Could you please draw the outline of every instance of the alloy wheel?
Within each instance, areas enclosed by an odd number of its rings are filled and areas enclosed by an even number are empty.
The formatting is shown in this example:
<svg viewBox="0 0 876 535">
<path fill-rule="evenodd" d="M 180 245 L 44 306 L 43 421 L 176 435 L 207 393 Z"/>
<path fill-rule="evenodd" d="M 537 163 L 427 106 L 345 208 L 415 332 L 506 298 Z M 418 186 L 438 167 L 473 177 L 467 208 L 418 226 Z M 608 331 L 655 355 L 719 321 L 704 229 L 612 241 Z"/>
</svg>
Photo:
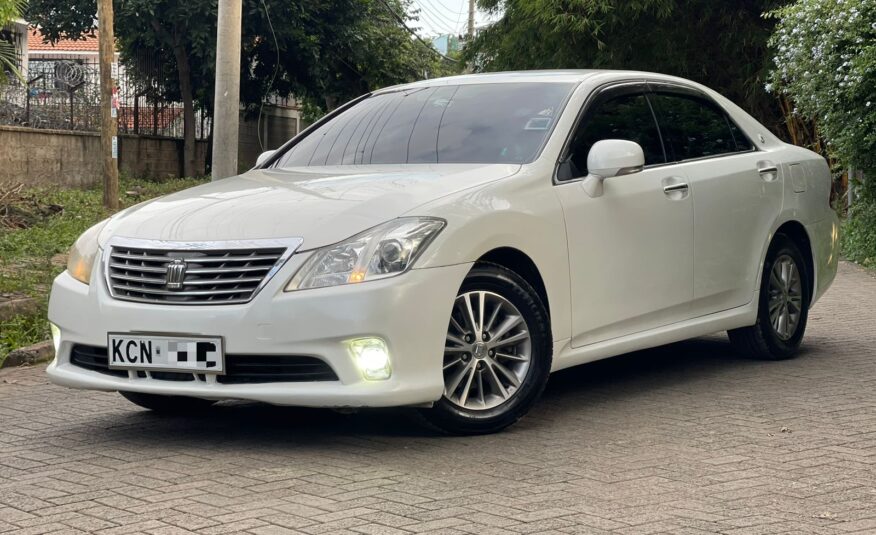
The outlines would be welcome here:
<svg viewBox="0 0 876 535">
<path fill-rule="evenodd" d="M 458 407 L 470 410 L 486 410 L 499 406 L 512 398 L 524 382 L 531 363 L 532 341 L 527 323 L 517 307 L 501 295 L 487 291 L 471 291 L 460 294 L 455 301 L 446 338 L 443 369 L 445 386 L 445 398 Z"/>
<path fill-rule="evenodd" d="M 770 272 L 770 277 L 768 289 L 768 302 L 770 322 L 776 335 L 783 341 L 789 340 L 795 333 L 801 317 L 803 302 L 803 291 L 800 273 L 793 258 L 788 255 L 783 255 L 776 259 Z"/>
</svg>

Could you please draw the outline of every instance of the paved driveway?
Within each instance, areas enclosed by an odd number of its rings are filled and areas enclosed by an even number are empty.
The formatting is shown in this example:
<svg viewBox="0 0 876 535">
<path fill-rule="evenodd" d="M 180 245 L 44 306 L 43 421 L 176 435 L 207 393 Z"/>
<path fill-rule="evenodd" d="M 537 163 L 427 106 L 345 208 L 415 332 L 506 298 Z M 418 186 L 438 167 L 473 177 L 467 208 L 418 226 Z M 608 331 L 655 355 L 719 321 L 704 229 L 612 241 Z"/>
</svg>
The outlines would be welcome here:
<svg viewBox="0 0 876 535">
<path fill-rule="evenodd" d="M 374 411 L 352 415 L 234 403 L 199 419 L 154 417 L 112 394 L 73 391 L 48 385 L 39 367 L 0 372 L 0 532 L 23 533 L 328 533 L 724 533 L 728 534 L 876 532 L 876 278 L 852 266 L 844 264 L 833 288 L 812 313 L 804 353 L 794 361 L 765 363 L 734 358 L 722 334 L 588 365 L 556 374 L 535 412 L 505 433 L 485 437 L 439 438 L 410 423 L 401 411 Z"/>
</svg>

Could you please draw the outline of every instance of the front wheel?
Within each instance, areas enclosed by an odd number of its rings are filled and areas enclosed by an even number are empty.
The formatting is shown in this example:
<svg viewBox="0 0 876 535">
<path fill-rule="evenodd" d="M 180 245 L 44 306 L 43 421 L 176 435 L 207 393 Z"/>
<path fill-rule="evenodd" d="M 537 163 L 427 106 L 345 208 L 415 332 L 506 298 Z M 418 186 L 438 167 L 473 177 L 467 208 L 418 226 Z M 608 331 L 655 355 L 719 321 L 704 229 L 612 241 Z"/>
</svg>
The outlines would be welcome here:
<svg viewBox="0 0 876 535">
<path fill-rule="evenodd" d="M 450 316 L 443 357 L 444 395 L 432 408 L 420 411 L 428 422 L 446 432 L 456 434 L 479 434 L 496 432 L 516 422 L 533 406 L 544 389 L 550 372 L 552 355 L 550 330 L 547 312 L 537 293 L 522 277 L 503 267 L 491 264 L 477 264 L 463 282 Z"/>
<path fill-rule="evenodd" d="M 807 266 L 799 249 L 786 235 L 778 234 L 771 245 L 762 272 L 757 321 L 753 326 L 732 330 L 728 332 L 732 345 L 741 353 L 747 356 L 768 360 L 779 360 L 793 357 L 797 352 L 802 341 L 807 322 L 811 291 L 807 271 Z"/>
<path fill-rule="evenodd" d="M 121 391 L 120 394 L 131 402 L 141 407 L 163 414 L 189 414 L 199 412 L 205 410 L 214 404 L 215 401 L 197 398 L 182 396 L 159 395 L 142 393 Z"/>
</svg>

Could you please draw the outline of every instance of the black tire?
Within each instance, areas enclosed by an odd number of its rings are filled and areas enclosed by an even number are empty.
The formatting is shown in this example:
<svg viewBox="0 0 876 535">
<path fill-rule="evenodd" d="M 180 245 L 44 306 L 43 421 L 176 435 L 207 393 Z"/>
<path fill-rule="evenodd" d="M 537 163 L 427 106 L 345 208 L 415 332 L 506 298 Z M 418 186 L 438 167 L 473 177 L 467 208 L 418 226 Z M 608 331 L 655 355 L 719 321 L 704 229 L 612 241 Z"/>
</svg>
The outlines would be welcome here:
<svg viewBox="0 0 876 535">
<path fill-rule="evenodd" d="M 807 265 L 798 247 L 790 238 L 783 234 L 778 234 L 774 239 L 768 252 L 761 277 L 761 287 L 759 293 L 758 314 L 756 323 L 752 326 L 728 331 L 729 338 L 736 351 L 745 356 L 765 360 L 781 360 L 794 357 L 797 353 L 804 335 L 808 317 L 808 311 L 811 298 L 810 278 Z M 770 276 L 778 260 L 789 257 L 795 265 L 800 277 L 802 300 L 799 310 L 799 318 L 790 336 L 780 336 L 770 317 L 769 303 L 770 299 Z"/>
<path fill-rule="evenodd" d="M 120 391 L 119 393 L 129 401 L 141 407 L 163 414 L 191 414 L 205 411 L 213 405 L 215 401 L 183 396 L 178 396 L 160 395 L 132 392 Z"/>
<path fill-rule="evenodd" d="M 449 400 L 445 395 L 429 409 L 419 409 L 419 414 L 428 424 L 446 433 L 461 435 L 487 434 L 499 431 L 515 423 L 531 409 L 544 390 L 550 373 L 552 358 L 552 341 L 548 313 L 537 292 L 521 276 L 502 266 L 480 262 L 469 272 L 460 288 L 458 297 L 468 292 L 481 291 L 497 294 L 512 304 L 523 319 L 530 337 L 528 366 L 514 393 L 498 406 L 475 410 L 467 409 Z"/>
</svg>

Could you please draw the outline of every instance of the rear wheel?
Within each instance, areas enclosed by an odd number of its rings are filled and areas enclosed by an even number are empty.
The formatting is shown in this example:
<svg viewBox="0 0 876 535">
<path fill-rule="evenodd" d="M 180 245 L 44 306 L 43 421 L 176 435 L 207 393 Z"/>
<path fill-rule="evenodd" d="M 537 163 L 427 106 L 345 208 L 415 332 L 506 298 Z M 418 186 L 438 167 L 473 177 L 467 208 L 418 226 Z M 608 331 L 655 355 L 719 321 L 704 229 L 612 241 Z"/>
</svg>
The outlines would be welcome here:
<svg viewBox="0 0 876 535">
<path fill-rule="evenodd" d="M 183 396 L 172 396 L 120 391 L 120 394 L 131 402 L 139 406 L 159 413 L 168 414 L 189 414 L 206 410 L 215 403 L 215 401 Z"/>
<path fill-rule="evenodd" d="M 761 278 L 761 283 L 757 321 L 753 326 L 733 330 L 728 332 L 732 344 L 742 354 L 760 359 L 775 360 L 791 358 L 796 354 L 802 341 L 807 322 L 811 291 L 808 281 L 807 266 L 799 249 L 794 242 L 784 235 L 778 234 L 768 252 Z"/>
<path fill-rule="evenodd" d="M 432 408 L 420 411 L 428 422 L 446 432 L 457 434 L 478 434 L 496 432 L 514 423 L 532 407 L 544 389 L 551 367 L 551 341 L 546 309 L 534 289 L 517 274 L 501 266 L 490 264 L 479 264 L 473 268 L 463 283 L 455 302 L 449 322 L 443 361 L 445 393 Z"/>
</svg>

